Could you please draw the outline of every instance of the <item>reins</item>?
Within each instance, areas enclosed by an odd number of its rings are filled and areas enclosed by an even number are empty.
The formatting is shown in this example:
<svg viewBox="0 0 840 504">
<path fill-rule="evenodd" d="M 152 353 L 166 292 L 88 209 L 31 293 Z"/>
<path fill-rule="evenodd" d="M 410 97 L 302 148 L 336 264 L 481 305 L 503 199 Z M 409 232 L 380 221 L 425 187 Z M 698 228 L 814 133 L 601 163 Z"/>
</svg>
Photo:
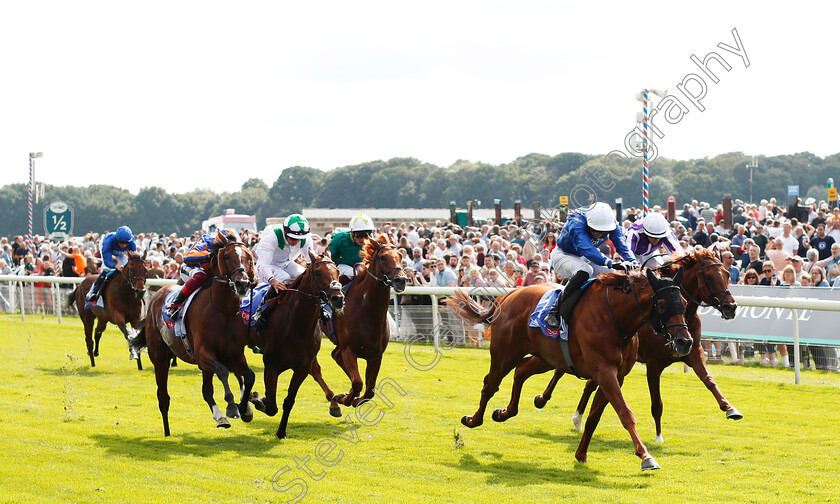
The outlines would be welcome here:
<svg viewBox="0 0 840 504">
<path fill-rule="evenodd" d="M 225 261 L 220 261 L 218 256 L 226 251 L 228 247 L 235 246 L 243 246 L 245 251 L 250 255 L 250 251 L 243 242 L 235 241 L 228 243 L 223 247 L 215 252 L 211 258 L 211 267 L 214 272 L 218 268 L 220 273 L 224 274 L 224 278 L 220 278 L 220 275 L 213 275 L 213 281 L 225 284 L 236 294 L 236 286 L 235 281 L 231 277 L 240 271 L 245 273 L 252 286 L 254 282 L 243 265 L 229 272 L 221 270 Z M 210 305 L 217 311 L 225 315 L 232 316 L 236 316 L 240 313 L 239 309 L 232 313 L 219 309 L 213 301 L 213 292 L 210 288 Z"/>
<path fill-rule="evenodd" d="M 381 277 L 374 274 L 371 270 L 374 264 L 381 273 L 381 267 L 377 265 L 376 259 L 383 250 L 387 248 L 397 248 L 396 246 L 389 244 L 380 244 L 380 247 L 375 251 L 370 261 L 371 265 L 366 268 L 366 272 L 372 277 L 386 286 L 390 288 L 394 287 L 393 281 L 388 275 L 395 270 L 400 273 L 404 270 L 399 262 L 391 269 L 381 274 Z"/>
<path fill-rule="evenodd" d="M 643 321 L 643 324 L 647 324 L 655 333 L 666 339 L 666 345 L 674 349 L 676 342 L 676 334 L 669 332 L 669 329 L 675 327 L 689 329 L 686 323 L 663 324 L 658 330 L 653 324 L 653 315 L 656 304 L 655 299 L 662 297 L 663 292 L 670 289 L 681 289 L 676 285 L 670 285 L 653 290 L 651 301 L 651 316 L 647 317 L 638 299 L 634 283 L 627 277 L 622 286 L 613 286 L 611 287 L 624 293 L 631 293 L 634 301 Z M 627 335 L 622 329 L 616 317 L 610 297 L 610 286 L 606 286 L 606 294 L 607 302 L 613 322 L 619 334 L 626 342 L 632 335 Z M 685 312 L 684 307 L 681 311 L 678 310 L 670 316 Z M 679 303 L 681 308 L 683 303 Z"/>
<path fill-rule="evenodd" d="M 143 277 L 144 281 L 144 289 L 138 289 L 135 287 L 131 277 L 131 271 L 130 267 L 127 275 L 125 271 L 126 267 L 119 271 L 123 277 L 126 281 L 134 293 L 137 298 L 142 298 L 145 294 L 145 276 Z M 132 256 L 128 256 L 128 262 L 126 266 L 128 266 L 133 262 L 146 262 L 142 257 Z"/>
<path fill-rule="evenodd" d="M 724 289 L 717 291 L 713 291 L 709 286 L 708 279 L 702 272 L 707 268 L 712 267 L 723 266 L 723 262 L 712 262 L 700 266 L 700 275 L 703 281 L 703 285 L 700 289 L 705 288 L 709 293 L 709 297 L 713 300 L 709 303 L 705 303 L 697 299 L 682 284 L 680 287 L 681 292 L 686 299 L 698 306 L 711 306 L 719 310 L 723 304 L 722 297 L 726 295 L 731 295 L 730 289 Z M 692 257 L 696 260 L 698 265 L 700 264 L 699 258 L 694 254 L 688 254 L 674 260 L 670 261 L 655 269 L 657 270 L 674 265 Z"/>
</svg>

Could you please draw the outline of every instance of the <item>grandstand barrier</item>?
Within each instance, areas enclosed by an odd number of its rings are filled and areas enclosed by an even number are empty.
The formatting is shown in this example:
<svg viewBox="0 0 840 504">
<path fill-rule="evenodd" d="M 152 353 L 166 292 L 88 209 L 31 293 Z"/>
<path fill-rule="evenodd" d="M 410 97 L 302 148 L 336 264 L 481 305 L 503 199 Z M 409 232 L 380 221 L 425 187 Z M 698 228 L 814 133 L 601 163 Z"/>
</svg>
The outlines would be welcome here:
<svg viewBox="0 0 840 504">
<path fill-rule="evenodd" d="M 698 312 L 703 319 L 703 340 L 766 344 L 792 344 L 796 384 L 800 383 L 801 356 L 799 348 L 803 345 L 831 348 L 834 355 L 830 368 L 837 371 L 837 357 L 833 349 L 840 346 L 840 333 L 833 328 L 838 318 L 831 312 L 840 312 L 840 289 L 760 287 L 732 285 L 731 290 L 739 307 L 732 321 L 724 321 L 712 307 L 702 307 Z M 392 293 L 391 318 L 392 340 L 414 343 L 424 341 L 434 345 L 437 352 L 448 346 L 483 346 L 484 327 L 466 327 L 459 317 L 449 309 L 441 310 L 440 300 L 454 292 L 455 288 L 443 287 L 410 287 L 400 294 Z M 75 314 L 75 307 L 64 307 L 68 294 L 84 279 L 64 277 L 12 276 L 0 276 L 0 311 L 21 314 L 21 320 L 25 320 L 26 313 L 56 314 L 61 323 L 62 315 Z M 488 305 L 497 297 L 509 292 L 509 288 L 483 287 L 465 290 L 479 302 Z M 422 304 L 399 304 L 403 295 L 429 296 L 429 302 Z M 149 279 L 146 285 L 152 288 L 175 283 L 175 280 Z M 33 287 L 36 282 L 49 283 L 50 287 Z"/>
</svg>

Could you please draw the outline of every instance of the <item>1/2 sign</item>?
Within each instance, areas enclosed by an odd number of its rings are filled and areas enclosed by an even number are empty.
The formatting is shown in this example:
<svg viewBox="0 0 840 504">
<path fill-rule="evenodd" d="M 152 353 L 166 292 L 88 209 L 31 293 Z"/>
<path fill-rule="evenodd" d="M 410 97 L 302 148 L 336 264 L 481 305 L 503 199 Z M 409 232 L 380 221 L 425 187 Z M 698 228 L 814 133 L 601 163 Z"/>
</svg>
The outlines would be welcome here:
<svg viewBox="0 0 840 504">
<path fill-rule="evenodd" d="M 63 202 L 59 201 L 50 204 L 44 211 L 44 225 L 46 234 L 52 239 L 56 239 L 61 240 L 66 239 L 73 229 L 73 217 L 72 208 Z"/>
</svg>

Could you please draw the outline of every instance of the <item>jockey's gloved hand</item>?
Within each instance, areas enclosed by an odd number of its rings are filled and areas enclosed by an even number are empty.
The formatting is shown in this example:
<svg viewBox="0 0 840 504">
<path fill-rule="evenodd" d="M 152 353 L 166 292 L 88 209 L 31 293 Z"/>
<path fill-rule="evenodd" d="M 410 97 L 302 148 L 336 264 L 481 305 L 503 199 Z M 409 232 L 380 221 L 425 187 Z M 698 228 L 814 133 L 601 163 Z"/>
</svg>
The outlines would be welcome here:
<svg viewBox="0 0 840 504">
<path fill-rule="evenodd" d="M 626 262 L 621 262 L 615 261 L 610 265 L 610 269 L 611 268 L 618 271 L 627 271 L 628 267 Z"/>
<path fill-rule="evenodd" d="M 624 261 L 624 264 L 626 264 L 626 269 L 627 271 L 640 269 L 641 265 L 637 262 L 633 261 Z"/>
</svg>

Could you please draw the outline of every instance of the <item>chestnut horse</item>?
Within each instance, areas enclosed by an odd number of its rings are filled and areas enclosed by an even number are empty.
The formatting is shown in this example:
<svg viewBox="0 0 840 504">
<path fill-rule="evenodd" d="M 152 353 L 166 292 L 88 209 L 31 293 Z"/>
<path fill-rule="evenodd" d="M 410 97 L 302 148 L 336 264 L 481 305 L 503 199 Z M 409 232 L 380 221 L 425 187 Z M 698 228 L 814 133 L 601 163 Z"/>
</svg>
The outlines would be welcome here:
<svg viewBox="0 0 840 504">
<path fill-rule="evenodd" d="M 102 289 L 101 297 L 104 308 L 94 307 L 86 310 L 86 296 L 91 286 L 97 280 L 97 275 L 89 275 L 68 295 L 67 302 L 68 307 L 75 303 L 78 312 L 83 323 L 87 350 L 90 359 L 91 367 L 95 367 L 95 359 L 99 354 L 100 339 L 109 322 L 115 323 L 128 341 L 130 335 L 125 323 L 131 323 L 132 334 L 142 329 L 142 318 L 143 300 L 145 293 L 145 286 L 149 264 L 145 259 L 145 254 L 142 256 L 135 252 L 127 253 L 128 261 L 122 270 L 115 271 Z M 131 351 L 130 358 L 136 358 L 138 370 L 142 370 L 141 356 Z M 94 333 L 94 322 L 96 326 Z"/>
<path fill-rule="evenodd" d="M 151 300 L 144 328 L 129 344 L 138 349 L 145 345 L 155 369 L 159 407 L 162 417 L 165 437 L 170 435 L 168 415 L 170 400 L 167 388 L 170 363 L 174 355 L 188 363 L 196 364 L 202 372 L 203 382 L 202 392 L 218 427 L 231 427 L 227 417 L 251 421 L 253 412 L 248 401 L 255 379 L 255 373 L 248 367 L 244 352 L 249 329 L 242 321 L 239 315 L 240 298 L 248 293 L 254 282 L 255 269 L 252 253 L 245 244 L 237 240 L 224 240 L 211 256 L 211 286 L 196 293 L 185 316 L 185 323 L 190 351 L 164 322 L 162 312 L 167 295 L 179 286 L 168 285 L 156 292 Z M 228 407 L 224 415 L 216 404 L 213 395 L 213 379 L 214 373 L 222 383 Z M 236 375 L 240 385 L 240 402 L 236 403 L 228 382 L 230 371 Z"/>
<path fill-rule="evenodd" d="M 650 324 L 678 354 L 685 355 L 691 348 L 692 340 L 685 323 L 683 299 L 678 291 L 683 272 L 678 272 L 673 279 L 659 278 L 648 269 L 645 275 L 635 272 L 628 275 L 609 273 L 602 274 L 582 293 L 569 326 L 569 350 L 573 364 L 580 376 L 593 379 L 600 387 L 596 394 L 584 434 L 575 455 L 578 461 L 586 462 L 588 445 L 607 402 L 612 405 L 632 439 L 636 454 L 642 461 L 642 470 L 660 468 L 638 436 L 635 418 L 621 393 L 621 384 L 635 362 L 638 340 L 633 336 L 644 323 Z M 461 423 L 471 428 L 481 425 L 488 401 L 498 389 L 500 382 L 526 355 L 531 354 L 543 359 L 556 369 L 569 372 L 563 355 L 561 341 L 544 335 L 540 329 L 528 327 L 529 318 L 544 293 L 553 288 L 550 284 L 518 289 L 504 296 L 487 309 L 483 309 L 463 291 L 456 291 L 455 297 L 444 300 L 469 324 L 490 322 L 493 337 L 490 344 L 491 365 L 483 386 L 479 408 L 473 416 L 464 416 Z"/>
<path fill-rule="evenodd" d="M 351 388 L 349 392 L 335 396 L 334 400 L 346 406 L 355 406 L 374 397 L 377 377 L 381 366 L 382 357 L 390 338 L 387 316 L 391 286 L 399 293 L 405 289 L 407 278 L 403 273 L 398 247 L 388 243 L 386 236 L 380 235 L 376 240 L 368 239 L 362 251 L 363 263 L 347 293 L 345 309 L 340 313 L 334 314 L 333 323 L 338 342 L 332 353 L 333 358 L 351 380 Z M 359 358 L 367 360 L 365 376 L 366 389 L 364 395 L 360 396 L 363 386 L 357 362 Z"/>
<path fill-rule="evenodd" d="M 274 416 L 278 410 L 276 399 L 278 375 L 289 368 L 293 370 L 286 398 L 283 403 L 283 414 L 276 434 L 279 439 L 286 439 L 286 428 L 299 388 L 309 373 L 325 390 L 329 402 L 334 397 L 324 382 L 316 358 L 321 346 L 321 337 L 318 325 L 322 302 L 328 303 L 335 314 L 342 312 L 344 301 L 338 271 L 327 250 L 324 255 L 316 257 L 310 250 L 310 264 L 304 273 L 297 277 L 290 287 L 268 302 L 277 304 L 269 314 L 264 335 L 257 334 L 253 341 L 263 350 L 265 393 L 265 398 L 260 398 L 257 392 L 252 392 L 251 401 L 255 407 L 269 416 Z M 340 408 L 336 403 L 330 412 L 335 416 L 340 416 Z"/>
<path fill-rule="evenodd" d="M 705 356 L 701 344 L 701 321 L 696 312 L 700 305 L 708 304 L 719 310 L 724 320 L 731 320 L 735 315 L 737 305 L 728 288 L 730 275 L 713 251 L 701 248 L 686 255 L 673 257 L 670 261 L 658 268 L 658 272 L 664 276 L 672 277 L 681 266 L 686 269 L 681 287 L 684 298 L 688 301 L 685 317 L 694 340 L 689 354 L 679 357 L 661 345 L 661 338 L 646 326 L 639 329 L 639 360 L 646 363 L 647 377 L 651 400 L 651 411 L 656 427 L 656 442 L 662 442 L 661 419 L 663 408 L 660 385 L 662 371 L 673 363 L 680 361 L 690 366 L 698 377 L 711 392 L 728 419 L 739 420 L 744 416 L 727 401 L 705 364 Z M 516 415 L 517 405 L 523 382 L 533 374 L 551 370 L 540 359 L 531 358 L 517 366 L 510 405 L 493 418 L 502 421 Z M 582 430 L 582 417 L 591 394 L 598 387 L 590 380 L 586 384 L 576 411 L 572 418 L 576 430 Z M 556 372 L 543 394 L 535 396 L 534 403 L 539 408 L 543 408 L 549 399 L 558 380 L 562 373 Z"/>
</svg>

